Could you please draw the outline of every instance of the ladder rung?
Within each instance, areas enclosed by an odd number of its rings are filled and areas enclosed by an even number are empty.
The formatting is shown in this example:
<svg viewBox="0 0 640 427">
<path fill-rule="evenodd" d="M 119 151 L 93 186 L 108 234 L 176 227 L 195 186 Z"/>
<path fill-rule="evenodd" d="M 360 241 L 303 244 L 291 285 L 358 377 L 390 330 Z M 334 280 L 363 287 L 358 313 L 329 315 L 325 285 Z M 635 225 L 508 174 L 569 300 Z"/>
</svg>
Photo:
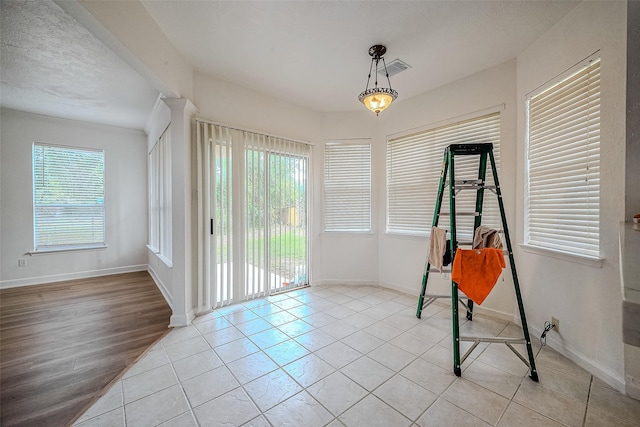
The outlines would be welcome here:
<svg viewBox="0 0 640 427">
<path fill-rule="evenodd" d="M 481 188 L 483 188 L 489 190 L 494 190 L 496 189 L 495 185 L 482 185 L 464 184 L 460 184 L 462 185 L 457 185 L 455 186 L 455 190 L 461 190 L 470 189 L 477 190 Z"/>
<path fill-rule="evenodd" d="M 472 216 L 476 217 L 481 215 L 477 212 L 456 212 L 456 215 L 459 216 Z M 440 215 L 444 215 L 449 216 L 450 214 L 450 212 L 441 212 Z"/>
<path fill-rule="evenodd" d="M 454 180 L 454 184 L 457 186 L 462 185 L 481 185 L 485 182 L 484 181 L 480 179 L 474 179 L 470 180 Z M 445 183 L 446 186 L 449 186 L 450 181 L 448 179 Z"/>
<path fill-rule="evenodd" d="M 509 255 L 508 249 L 507 248 L 503 248 L 502 251 L 504 256 Z M 459 243 L 458 242 L 458 247 L 459 249 L 470 250 L 475 250 L 475 248 L 460 248 L 461 244 Z M 468 246 L 472 246 L 472 243 L 469 243 L 465 245 Z M 477 250 L 481 250 L 483 248 L 477 248 Z"/>
<path fill-rule="evenodd" d="M 469 341 L 471 342 L 476 341 L 488 343 L 502 343 L 507 344 L 505 343 L 516 344 L 526 344 L 526 340 L 524 337 L 520 338 L 502 337 L 483 337 L 463 336 L 459 336 L 459 341 Z"/>
<path fill-rule="evenodd" d="M 438 228 L 445 230 L 449 232 L 450 231 L 450 227 L 442 226 L 438 226 Z M 501 234 L 504 234 L 504 230 L 502 229 L 496 229 L 496 233 L 497 232 Z M 462 241 L 459 241 L 459 245 L 460 243 Z"/>
</svg>

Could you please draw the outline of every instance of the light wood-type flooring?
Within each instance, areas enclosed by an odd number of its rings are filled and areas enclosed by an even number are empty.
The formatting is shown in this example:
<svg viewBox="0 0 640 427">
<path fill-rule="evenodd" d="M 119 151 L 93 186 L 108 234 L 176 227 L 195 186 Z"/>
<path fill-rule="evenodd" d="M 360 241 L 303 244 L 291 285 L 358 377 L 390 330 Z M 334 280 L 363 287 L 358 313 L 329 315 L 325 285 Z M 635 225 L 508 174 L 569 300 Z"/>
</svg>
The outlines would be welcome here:
<svg viewBox="0 0 640 427">
<path fill-rule="evenodd" d="M 73 420 L 103 389 L 129 366 L 146 350 L 167 332 L 171 310 L 147 272 L 137 272 L 48 284 L 0 290 L 0 425 L 6 427 L 18 425 L 31 426 L 64 426 Z"/>
</svg>

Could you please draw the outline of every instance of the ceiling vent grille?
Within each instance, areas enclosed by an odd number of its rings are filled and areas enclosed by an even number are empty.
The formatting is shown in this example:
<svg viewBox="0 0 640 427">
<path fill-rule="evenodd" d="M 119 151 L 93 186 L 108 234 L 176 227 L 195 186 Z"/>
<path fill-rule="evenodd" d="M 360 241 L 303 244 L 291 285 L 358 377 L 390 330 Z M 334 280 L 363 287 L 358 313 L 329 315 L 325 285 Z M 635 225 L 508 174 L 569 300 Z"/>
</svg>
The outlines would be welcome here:
<svg viewBox="0 0 640 427">
<path fill-rule="evenodd" d="M 387 70 L 390 77 L 403 71 L 411 67 L 400 59 L 395 59 L 390 62 L 386 64 Z M 384 67 L 380 67 L 377 71 L 381 76 L 385 76 L 385 72 Z"/>
</svg>

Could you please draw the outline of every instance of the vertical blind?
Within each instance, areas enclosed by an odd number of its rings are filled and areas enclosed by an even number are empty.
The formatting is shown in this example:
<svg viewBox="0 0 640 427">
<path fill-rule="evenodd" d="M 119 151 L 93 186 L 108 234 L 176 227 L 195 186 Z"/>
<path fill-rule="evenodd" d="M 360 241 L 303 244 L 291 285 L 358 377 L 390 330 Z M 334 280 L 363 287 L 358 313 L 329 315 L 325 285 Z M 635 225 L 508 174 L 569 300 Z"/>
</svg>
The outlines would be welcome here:
<svg viewBox="0 0 640 427">
<path fill-rule="evenodd" d="M 392 139 L 387 142 L 387 232 L 407 234 L 428 235 L 430 231 L 442 168 L 445 148 L 451 144 L 478 143 L 493 143 L 496 164 L 499 170 L 500 154 L 500 113 L 494 113 L 412 134 Z M 479 156 L 456 156 L 455 161 L 455 180 L 478 179 Z M 500 218 L 496 198 L 485 193 L 482 224 L 499 228 Z M 464 191 L 456 195 L 456 212 L 475 211 L 475 191 Z M 457 235 L 466 239 L 473 234 L 473 216 L 457 218 Z M 493 184 L 492 171 L 488 161 L 486 181 L 489 186 Z M 443 203 L 442 212 L 448 211 L 448 203 Z M 443 200 L 448 200 L 448 185 Z M 445 224 L 439 223 L 443 228 L 449 225 L 447 220 Z"/>
<path fill-rule="evenodd" d="M 33 201 L 34 223 L 34 242 L 35 250 L 77 248 L 103 246 L 105 242 L 104 169 L 104 151 L 91 149 L 67 147 L 38 143 L 34 143 L 32 148 L 33 164 Z"/>
<path fill-rule="evenodd" d="M 210 215 L 213 219 L 210 232 L 215 240 L 213 246 L 213 253 L 215 273 L 215 297 L 214 306 L 233 302 L 238 293 L 234 286 L 233 256 L 235 243 L 233 226 L 234 226 L 233 204 L 234 194 L 234 182 L 232 174 L 234 166 L 233 146 L 235 142 L 232 136 L 232 130 L 226 127 L 214 126 L 202 123 L 204 127 L 205 136 L 210 136 L 213 147 L 210 151 L 213 157 L 213 170 L 211 174 L 213 195 L 211 199 L 213 206 L 213 210 Z"/>
<path fill-rule="evenodd" d="M 528 201 L 527 240 L 529 244 L 563 252 L 594 257 L 599 257 L 600 133 L 600 59 L 591 59 L 589 64 L 560 82 L 547 89 L 528 97 Z"/>
<path fill-rule="evenodd" d="M 365 232 L 371 231 L 371 142 L 342 141 L 340 142 L 326 142 L 324 150 L 324 231 Z"/>
<path fill-rule="evenodd" d="M 198 192 L 198 221 L 200 225 L 198 236 L 198 311 L 204 311 L 210 308 L 261 296 L 308 283 L 307 240 L 308 171 L 310 150 L 309 144 L 227 127 L 197 120 L 197 158 Z"/>
<path fill-rule="evenodd" d="M 309 145 L 281 138 L 244 131 L 245 150 L 244 179 L 245 221 L 244 227 L 245 239 L 245 261 L 247 265 L 247 273 L 245 279 L 247 295 L 252 297 L 285 290 L 308 283 L 307 278 L 307 209 L 308 167 Z"/>
</svg>

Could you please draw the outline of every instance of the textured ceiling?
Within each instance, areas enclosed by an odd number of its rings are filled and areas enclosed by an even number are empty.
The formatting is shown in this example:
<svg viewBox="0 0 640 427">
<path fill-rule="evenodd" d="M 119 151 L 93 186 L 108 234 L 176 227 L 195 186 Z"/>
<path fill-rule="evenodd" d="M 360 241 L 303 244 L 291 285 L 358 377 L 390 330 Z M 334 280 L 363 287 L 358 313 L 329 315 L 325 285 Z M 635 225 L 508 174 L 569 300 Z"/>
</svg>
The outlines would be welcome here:
<svg viewBox="0 0 640 427">
<path fill-rule="evenodd" d="M 556 1 L 220 1 L 196 2 L 186 1 L 142 1 L 143 4 L 171 41 L 198 70 L 236 84 L 263 92 L 318 111 L 342 111 L 362 108 L 356 97 L 365 88 L 370 62 L 368 47 L 379 43 L 387 46 L 386 60 L 401 59 L 413 67 L 391 78 L 392 87 L 399 92 L 399 102 L 434 88 L 504 62 L 514 57 L 568 12 L 578 2 Z"/>
<path fill-rule="evenodd" d="M 52 1 L 4 1 L 0 2 L 1 19 L 0 23 L 1 45 L 0 57 L 1 77 L 1 102 L 3 107 L 53 116 L 138 129 L 143 129 L 157 98 L 158 94 L 143 78 Z"/>
</svg>

